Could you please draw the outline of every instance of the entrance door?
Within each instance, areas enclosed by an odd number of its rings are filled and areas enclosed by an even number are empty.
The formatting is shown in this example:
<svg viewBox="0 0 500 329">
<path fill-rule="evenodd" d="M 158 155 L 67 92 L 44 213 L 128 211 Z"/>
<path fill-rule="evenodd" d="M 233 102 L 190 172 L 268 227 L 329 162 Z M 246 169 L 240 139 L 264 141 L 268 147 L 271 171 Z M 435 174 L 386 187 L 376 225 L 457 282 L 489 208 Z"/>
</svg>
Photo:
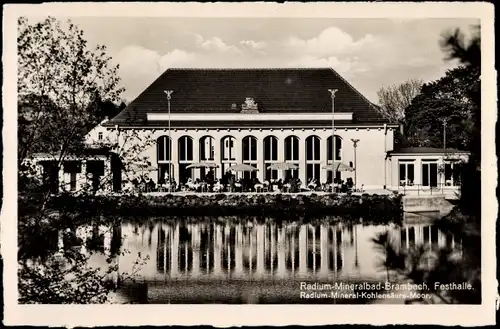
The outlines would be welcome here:
<svg viewBox="0 0 500 329">
<path fill-rule="evenodd" d="M 422 166 L 422 185 L 426 187 L 437 187 L 438 179 L 437 163 L 435 162 L 430 162 L 428 163 L 423 163 Z"/>
</svg>

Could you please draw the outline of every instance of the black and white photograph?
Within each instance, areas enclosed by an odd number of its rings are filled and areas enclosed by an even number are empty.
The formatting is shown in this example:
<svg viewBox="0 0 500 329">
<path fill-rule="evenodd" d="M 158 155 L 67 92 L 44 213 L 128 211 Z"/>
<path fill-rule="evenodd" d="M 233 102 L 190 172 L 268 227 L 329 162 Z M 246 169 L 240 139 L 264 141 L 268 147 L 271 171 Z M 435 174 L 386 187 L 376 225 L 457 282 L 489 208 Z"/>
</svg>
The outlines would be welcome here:
<svg viewBox="0 0 500 329">
<path fill-rule="evenodd" d="M 390 315 L 392 306 L 413 305 L 437 311 L 444 305 L 479 307 L 486 302 L 484 261 L 493 253 L 496 203 L 488 206 L 497 181 L 493 129 L 496 119 L 493 55 L 485 61 L 485 41 L 490 48 L 492 39 L 483 36 L 492 31 L 492 6 L 453 13 L 453 4 L 441 4 L 442 17 L 425 10 L 426 3 L 407 11 L 399 4 L 399 15 L 355 15 L 356 11 L 317 10 L 322 3 L 308 4 L 286 14 L 295 4 L 273 4 L 277 8 L 248 3 L 222 14 L 223 4 L 164 4 L 164 8 L 135 4 L 74 4 L 44 5 L 8 6 L 12 60 L 4 65 L 4 94 L 9 93 L 10 106 L 4 105 L 4 208 L 9 198 L 10 215 L 2 214 L 2 252 L 13 251 L 12 288 L 18 308 L 54 305 L 162 305 L 166 308 L 184 305 L 290 305 L 300 312 L 300 305 L 317 305 L 332 320 L 337 305 L 384 307 Z M 13 225 L 12 246 L 4 240 L 6 222 Z M 486 255 L 484 231 L 491 234 Z M 494 321 L 493 312 L 482 320 Z"/>
</svg>

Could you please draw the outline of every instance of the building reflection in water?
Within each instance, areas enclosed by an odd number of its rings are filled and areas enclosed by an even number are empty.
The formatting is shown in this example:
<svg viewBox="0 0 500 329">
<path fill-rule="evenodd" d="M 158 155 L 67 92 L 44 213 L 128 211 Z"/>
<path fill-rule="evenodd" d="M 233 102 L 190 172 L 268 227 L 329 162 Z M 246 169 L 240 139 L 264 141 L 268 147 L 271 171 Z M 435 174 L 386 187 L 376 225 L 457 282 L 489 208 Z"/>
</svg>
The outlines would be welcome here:
<svg viewBox="0 0 500 329">
<path fill-rule="evenodd" d="M 374 247 L 372 240 L 378 232 L 386 231 L 387 227 L 381 226 L 345 225 L 277 224 L 257 224 L 250 222 L 245 224 L 213 223 L 196 223 L 192 224 L 178 223 L 159 223 L 154 227 L 144 230 L 139 234 L 125 234 L 125 248 L 130 248 L 133 255 L 135 249 L 144 253 L 149 253 L 152 264 L 141 271 L 146 278 L 191 278 L 236 279 L 272 279 L 305 278 L 327 279 L 358 276 L 375 276 L 380 270 L 377 265 L 377 260 L 380 256 Z M 450 235 L 446 235 L 431 225 L 413 225 L 400 228 L 394 227 L 389 228 L 391 240 L 400 248 L 408 248 L 417 244 L 427 244 L 433 248 L 442 247 L 455 248 L 459 243 Z M 121 259 L 120 263 L 124 265 L 125 259 Z"/>
</svg>

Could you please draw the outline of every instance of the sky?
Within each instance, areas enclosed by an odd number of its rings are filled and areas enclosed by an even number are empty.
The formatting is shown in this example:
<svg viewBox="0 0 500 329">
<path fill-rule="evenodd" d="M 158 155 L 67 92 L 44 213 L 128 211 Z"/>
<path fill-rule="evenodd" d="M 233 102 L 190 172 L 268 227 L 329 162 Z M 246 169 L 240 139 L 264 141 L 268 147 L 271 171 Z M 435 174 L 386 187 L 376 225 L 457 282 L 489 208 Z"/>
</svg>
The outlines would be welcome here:
<svg viewBox="0 0 500 329">
<path fill-rule="evenodd" d="M 68 17 L 82 29 L 90 46 L 106 45 L 113 62 L 120 65 L 119 75 L 126 90 L 122 97 L 130 102 L 168 68 L 254 68 L 289 67 L 332 67 L 373 103 L 378 103 L 377 92 L 382 86 L 398 84 L 412 78 L 431 81 L 443 76 L 446 70 L 457 66 L 456 62 L 446 61 L 438 43 L 443 34 L 458 27 L 466 32 L 480 21 L 473 19 L 375 19 L 356 18 L 342 19 L 310 18 L 221 18 L 97 17 Z"/>
</svg>

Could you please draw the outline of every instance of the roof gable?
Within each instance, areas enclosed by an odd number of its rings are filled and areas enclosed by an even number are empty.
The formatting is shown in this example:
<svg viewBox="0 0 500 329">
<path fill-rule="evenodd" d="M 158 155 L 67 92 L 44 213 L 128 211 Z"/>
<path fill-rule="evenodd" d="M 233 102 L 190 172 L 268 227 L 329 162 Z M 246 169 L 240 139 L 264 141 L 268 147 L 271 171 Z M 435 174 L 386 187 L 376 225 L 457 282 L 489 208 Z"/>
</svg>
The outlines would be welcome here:
<svg viewBox="0 0 500 329">
<path fill-rule="evenodd" d="M 130 103 L 128 107 L 110 121 L 107 125 L 147 125 L 146 113 L 167 113 L 168 103 L 164 90 L 173 90 L 171 101 L 171 112 L 214 113 L 239 113 L 247 98 L 252 98 L 257 103 L 259 112 L 264 113 L 311 112 L 331 112 L 331 98 L 328 89 L 338 89 L 335 100 L 335 112 L 353 112 L 356 122 L 363 123 L 384 123 L 388 121 L 379 114 L 374 105 L 362 95 L 336 72 L 330 68 L 304 69 L 169 69 L 160 76 L 134 100 Z"/>
</svg>

